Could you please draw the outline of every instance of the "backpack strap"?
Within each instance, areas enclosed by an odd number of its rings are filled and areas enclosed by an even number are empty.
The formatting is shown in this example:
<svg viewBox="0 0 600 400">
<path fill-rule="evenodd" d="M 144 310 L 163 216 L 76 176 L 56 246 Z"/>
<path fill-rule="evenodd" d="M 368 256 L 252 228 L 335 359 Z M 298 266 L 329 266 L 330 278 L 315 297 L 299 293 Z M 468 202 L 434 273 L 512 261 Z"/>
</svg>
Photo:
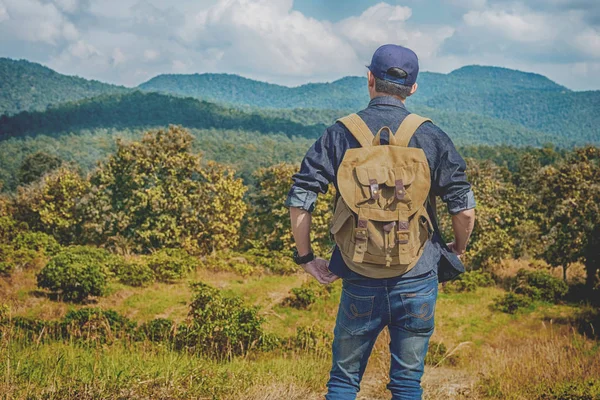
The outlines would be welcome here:
<svg viewBox="0 0 600 400">
<path fill-rule="evenodd" d="M 345 117 L 338 119 L 351 133 L 356 139 L 360 143 L 361 147 L 370 147 L 372 143 L 374 136 L 373 134 L 364 121 L 356 114 L 352 114 Z"/>
<path fill-rule="evenodd" d="M 394 137 L 395 145 L 405 147 L 407 147 L 412 137 L 416 131 L 422 124 L 431 120 L 427 118 L 422 117 L 416 114 L 409 114 L 402 122 L 399 127 Z"/>
</svg>

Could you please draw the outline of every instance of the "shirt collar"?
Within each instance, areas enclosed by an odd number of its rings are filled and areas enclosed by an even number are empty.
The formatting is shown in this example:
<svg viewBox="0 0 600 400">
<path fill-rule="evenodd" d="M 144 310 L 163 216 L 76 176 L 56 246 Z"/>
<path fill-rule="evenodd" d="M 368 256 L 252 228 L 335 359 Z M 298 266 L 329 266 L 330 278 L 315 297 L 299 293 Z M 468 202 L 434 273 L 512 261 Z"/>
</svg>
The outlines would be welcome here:
<svg viewBox="0 0 600 400">
<path fill-rule="evenodd" d="M 380 96 L 372 99 L 369 103 L 369 108 L 370 106 L 381 105 L 387 105 L 405 108 L 405 106 L 403 102 L 397 98 L 392 96 Z"/>
</svg>

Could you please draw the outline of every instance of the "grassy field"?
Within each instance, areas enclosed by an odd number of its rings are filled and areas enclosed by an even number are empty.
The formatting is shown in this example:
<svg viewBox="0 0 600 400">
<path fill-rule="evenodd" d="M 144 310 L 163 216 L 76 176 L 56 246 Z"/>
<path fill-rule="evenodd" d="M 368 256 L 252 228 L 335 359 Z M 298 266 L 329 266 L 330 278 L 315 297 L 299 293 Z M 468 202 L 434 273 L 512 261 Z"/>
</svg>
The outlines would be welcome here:
<svg viewBox="0 0 600 400">
<path fill-rule="evenodd" d="M 88 345 L 73 341 L 23 340 L 18 333 L 9 329 L 3 332 L 0 344 L 0 399 L 11 399 L 317 399 L 323 397 L 331 360 L 325 345 L 319 349 L 277 349 L 265 352 L 251 352 L 247 356 L 220 362 L 174 350 L 165 344 L 119 340 L 103 345 Z M 482 287 L 473 292 L 447 293 L 441 288 L 436 310 L 436 324 L 423 383 L 426 399 L 600 399 L 600 347 L 598 342 L 582 336 L 571 326 L 563 322 L 579 310 L 577 305 L 536 303 L 534 310 L 514 315 L 494 311 L 490 306 L 505 291 L 497 287 Z M 95 300 L 93 306 L 114 310 L 140 323 L 159 317 L 184 321 L 192 295 L 188 282 L 203 281 L 260 308 L 266 331 L 284 337 L 293 337 L 298 327 L 318 327 L 332 333 L 341 287 L 339 280 L 334 284 L 330 295 L 321 297 L 305 311 L 281 304 L 292 288 L 300 286 L 309 277 L 304 274 L 285 276 L 265 275 L 243 277 L 230 273 L 199 270 L 177 284 L 155 283 L 145 288 L 135 288 L 113 283 L 109 295 Z M 9 305 L 11 315 L 50 319 L 60 319 L 70 310 L 81 306 L 55 301 L 35 287 L 35 271 L 17 271 L 10 277 L 0 279 L 0 302 Z M 359 399 L 389 399 L 386 389 L 389 357 L 387 332 L 383 331 L 376 344 L 362 384 Z"/>
</svg>

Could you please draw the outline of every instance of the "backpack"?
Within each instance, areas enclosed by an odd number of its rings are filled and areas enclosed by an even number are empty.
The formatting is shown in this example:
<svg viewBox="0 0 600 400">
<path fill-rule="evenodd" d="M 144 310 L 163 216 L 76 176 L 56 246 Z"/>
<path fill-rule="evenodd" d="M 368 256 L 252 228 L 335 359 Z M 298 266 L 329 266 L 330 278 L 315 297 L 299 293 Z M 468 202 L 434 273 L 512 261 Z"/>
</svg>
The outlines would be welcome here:
<svg viewBox="0 0 600 400">
<path fill-rule="evenodd" d="M 389 278 L 403 274 L 412 268 L 420 258 L 427 240 L 431 239 L 434 229 L 426 208 L 431 184 L 429 165 L 423 149 L 409 148 L 408 144 L 415 131 L 425 122 L 430 120 L 411 113 L 403 121 L 394 136 L 388 127 L 384 127 L 374 136 L 364 121 L 355 113 L 339 120 L 359 142 L 361 147 L 347 150 L 337 172 L 338 197 L 336 202 L 330 231 L 347 266 L 356 273 L 373 278 Z M 383 130 L 389 131 L 389 145 L 381 145 L 381 134 Z"/>
</svg>

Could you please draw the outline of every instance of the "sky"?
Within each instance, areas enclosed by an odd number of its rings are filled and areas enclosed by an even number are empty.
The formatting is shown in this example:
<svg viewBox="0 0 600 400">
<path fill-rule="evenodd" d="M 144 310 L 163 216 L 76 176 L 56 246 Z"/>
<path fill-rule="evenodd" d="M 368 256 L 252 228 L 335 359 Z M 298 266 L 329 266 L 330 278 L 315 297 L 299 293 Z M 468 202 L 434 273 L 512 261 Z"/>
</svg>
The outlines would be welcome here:
<svg viewBox="0 0 600 400">
<path fill-rule="evenodd" d="M 393 43 L 409 47 L 419 55 L 421 70 L 446 73 L 465 65 L 491 65 L 539 73 L 573 90 L 600 90 L 600 0 L 389 0 L 385 2 L 364 0 L 0 0 L 0 56 L 39 62 L 61 73 L 129 86 L 135 86 L 162 73 L 234 73 L 250 78 L 291 86 L 312 82 L 332 81 L 348 75 L 364 75 L 373 52 L 382 44 Z"/>
</svg>

